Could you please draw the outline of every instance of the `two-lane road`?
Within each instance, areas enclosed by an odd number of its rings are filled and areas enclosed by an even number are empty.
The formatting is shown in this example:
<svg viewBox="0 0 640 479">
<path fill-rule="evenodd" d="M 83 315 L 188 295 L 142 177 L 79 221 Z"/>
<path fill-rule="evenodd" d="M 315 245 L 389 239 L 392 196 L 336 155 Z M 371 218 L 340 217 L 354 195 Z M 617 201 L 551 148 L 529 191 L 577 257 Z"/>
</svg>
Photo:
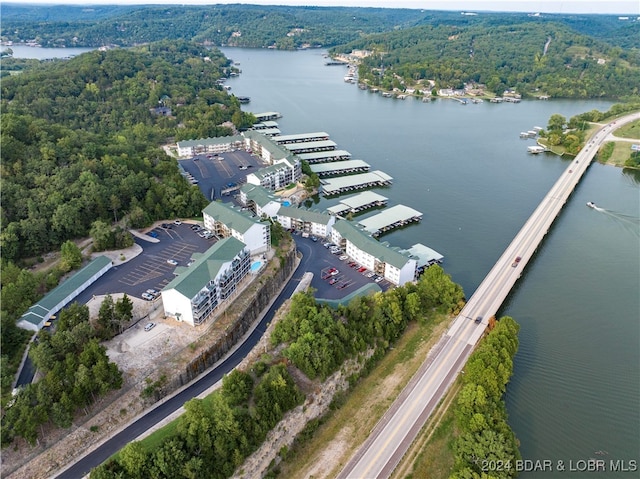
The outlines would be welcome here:
<svg viewBox="0 0 640 479">
<path fill-rule="evenodd" d="M 340 479 L 355 479 L 388 478 L 392 473 L 464 365 L 486 328 L 488 319 L 495 315 L 552 224 L 593 159 L 599 147 L 605 140 L 612 130 L 626 123 L 640 119 L 640 111 L 602 127 L 569 165 L 544 198 L 484 279 L 446 333 L 391 407 L 372 431 L 369 437 L 338 475 Z M 482 318 L 481 323 L 475 323 L 478 317 Z"/>
</svg>

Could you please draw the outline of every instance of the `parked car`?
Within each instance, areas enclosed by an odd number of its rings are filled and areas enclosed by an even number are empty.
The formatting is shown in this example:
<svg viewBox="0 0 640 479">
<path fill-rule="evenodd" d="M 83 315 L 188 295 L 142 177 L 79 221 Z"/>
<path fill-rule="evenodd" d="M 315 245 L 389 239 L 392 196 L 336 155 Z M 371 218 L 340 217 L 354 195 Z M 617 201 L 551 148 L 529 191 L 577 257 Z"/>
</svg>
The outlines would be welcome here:
<svg viewBox="0 0 640 479">
<path fill-rule="evenodd" d="M 174 259 L 169 259 L 168 258 L 167 263 L 174 266 L 178 265 L 178 262 Z"/>
<path fill-rule="evenodd" d="M 372 278 L 375 274 L 376 273 L 370 272 L 365 275 L 369 278 Z"/>
<path fill-rule="evenodd" d="M 157 238 L 158 237 L 158 233 L 154 231 L 150 231 L 147 235 L 153 238 Z"/>
<path fill-rule="evenodd" d="M 175 220 L 174 223 L 174 224 L 179 226 L 180 225 L 183 223 L 179 220 Z"/>
<path fill-rule="evenodd" d="M 141 296 L 142 298 L 148 301 L 151 301 L 155 299 L 155 297 L 149 293 L 145 292 L 141 294 Z"/>
<path fill-rule="evenodd" d="M 318 238 L 314 235 L 313 234 L 310 238 L 313 242 L 317 242 L 318 240 Z"/>
<path fill-rule="evenodd" d="M 339 270 L 335 269 L 332 269 L 334 270 L 329 273 L 333 276 L 334 276 L 339 274 Z"/>
<path fill-rule="evenodd" d="M 156 325 L 155 323 L 151 322 L 150 322 L 146 324 L 144 328 L 145 331 L 149 331 L 155 327 Z"/>
<path fill-rule="evenodd" d="M 359 267 L 357 271 L 361 273 L 365 272 L 366 271 L 366 267 Z"/>
<path fill-rule="evenodd" d="M 375 278 L 375 282 L 378 283 L 382 281 L 383 281 L 384 278 L 380 276 L 379 276 Z"/>
<path fill-rule="evenodd" d="M 332 278 L 329 280 L 329 284 L 333 285 L 334 284 L 338 281 L 336 278 Z"/>
<path fill-rule="evenodd" d="M 153 289 L 147 289 L 146 292 L 147 293 L 155 297 L 156 297 L 160 294 L 157 290 Z"/>
<path fill-rule="evenodd" d="M 347 255 L 343 255 L 338 258 L 342 261 L 344 261 L 348 259 L 348 256 Z"/>
</svg>

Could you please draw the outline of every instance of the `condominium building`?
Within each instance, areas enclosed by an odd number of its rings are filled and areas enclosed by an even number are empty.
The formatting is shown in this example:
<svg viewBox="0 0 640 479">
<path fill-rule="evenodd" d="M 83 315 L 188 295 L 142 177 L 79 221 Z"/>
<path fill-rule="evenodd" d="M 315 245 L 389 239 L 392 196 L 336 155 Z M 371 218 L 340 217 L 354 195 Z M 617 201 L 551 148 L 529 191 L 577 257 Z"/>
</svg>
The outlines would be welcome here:
<svg viewBox="0 0 640 479">
<path fill-rule="evenodd" d="M 165 315 L 187 323 L 194 326 L 201 324 L 236 291 L 240 282 L 249 273 L 251 261 L 249 250 L 245 244 L 233 237 L 229 237 L 220 240 L 204 253 L 197 253 L 192 256 L 193 262 L 190 266 L 176 268 L 177 275 L 161 292 Z"/>
</svg>

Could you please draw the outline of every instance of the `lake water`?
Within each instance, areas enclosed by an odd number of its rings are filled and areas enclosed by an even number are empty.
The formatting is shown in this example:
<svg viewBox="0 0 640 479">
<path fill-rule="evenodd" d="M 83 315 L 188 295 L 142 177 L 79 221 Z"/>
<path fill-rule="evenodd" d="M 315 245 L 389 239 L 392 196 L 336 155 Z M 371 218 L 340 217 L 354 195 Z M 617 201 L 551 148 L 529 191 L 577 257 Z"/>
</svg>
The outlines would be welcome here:
<svg viewBox="0 0 640 479">
<path fill-rule="evenodd" d="M 445 255 L 444 267 L 470 296 L 567 164 L 553 155 L 527 155 L 526 148 L 533 140 L 520 140 L 519 132 L 545 125 L 554 112 L 568 117 L 592 109 L 607 110 L 611 103 L 604 101 L 525 101 L 519 104 L 483 104 L 463 106 L 447 99 L 430 103 L 383 98 L 344 82 L 345 67 L 324 65 L 323 51 L 280 52 L 271 50 L 223 48 L 225 55 L 240 63 L 242 75 L 227 82 L 233 94 L 252 97 L 245 109 L 252 112 L 278 111 L 284 115 L 278 122 L 283 134 L 327 131 L 338 146 L 395 178 L 393 186 L 376 191 L 390 198 L 390 205 L 405 204 L 425 214 L 422 222 L 382 237 L 390 243 L 404 248 L 420 241 Z M 506 398 L 510 421 L 520 441 L 523 459 L 553 461 L 554 472 L 521 474 L 528 478 L 566 477 L 555 468 L 558 461 L 578 466 L 580 460 L 603 459 L 607 469 L 597 477 L 637 477 L 637 473 L 612 473 L 610 460 L 639 460 L 640 442 L 640 174 L 593 163 L 499 313 L 512 316 L 521 324 L 520 348 Z M 46 59 L 77 55 L 91 49 L 13 47 L 15 57 Z M 317 198 L 310 205 L 321 209 L 338 201 Z M 594 201 L 602 210 L 587 209 L 586 201 Z"/>
<path fill-rule="evenodd" d="M 64 58 L 76 56 L 86 52 L 94 50 L 93 48 L 50 48 L 32 47 L 21 45 L 3 46 L 0 46 L 0 50 L 5 50 L 9 48 L 13 51 L 13 56 L 16 58 L 20 58 L 37 59 L 41 60 L 59 58 Z"/>
<path fill-rule="evenodd" d="M 375 190 L 390 198 L 390 205 L 405 204 L 424 213 L 422 222 L 384 236 L 392 245 L 407 247 L 420 241 L 445 255 L 444 267 L 470 296 L 568 163 L 552 155 L 529 155 L 525 149 L 534 141 L 519 139 L 519 132 L 545 125 L 554 112 L 568 117 L 591 109 L 608 110 L 610 101 L 524 101 L 519 104 L 467 104 L 441 99 L 431 103 L 384 98 L 343 82 L 346 67 L 324 65 L 323 50 L 281 52 L 269 50 L 224 48 L 223 53 L 240 64 L 241 75 L 228 81 L 232 93 L 252 98 L 245 109 L 252 112 L 277 111 L 284 115 L 278 122 L 283 134 L 326 131 L 339 147 L 395 178 L 392 187 Z M 632 477 L 636 474 L 611 472 L 610 460 L 637 460 L 640 449 L 640 258 L 640 175 L 612 167 L 592 164 L 499 314 L 512 316 L 521 324 L 520 349 L 515 361 L 515 373 L 506 396 L 510 422 L 520 440 L 523 459 L 553 461 L 554 472 L 527 472 L 521 477 L 565 477 L 555 466 L 558 461 L 605 460 L 607 469 L 597 477 Z M 312 207 L 323 208 L 338 202 L 320 198 L 313 201 Z M 585 206 L 591 200 L 604 209 L 596 211 Z"/>
</svg>

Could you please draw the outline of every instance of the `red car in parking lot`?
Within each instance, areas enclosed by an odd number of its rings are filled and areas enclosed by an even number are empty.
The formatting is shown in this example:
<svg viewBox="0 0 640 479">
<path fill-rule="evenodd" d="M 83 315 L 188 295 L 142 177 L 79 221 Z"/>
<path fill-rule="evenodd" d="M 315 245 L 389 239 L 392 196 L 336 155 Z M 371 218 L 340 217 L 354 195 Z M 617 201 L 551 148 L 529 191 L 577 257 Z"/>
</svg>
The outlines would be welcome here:
<svg viewBox="0 0 640 479">
<path fill-rule="evenodd" d="M 365 267 L 360 267 L 357 271 L 361 273 L 365 271 L 366 271 L 367 268 Z"/>
</svg>

